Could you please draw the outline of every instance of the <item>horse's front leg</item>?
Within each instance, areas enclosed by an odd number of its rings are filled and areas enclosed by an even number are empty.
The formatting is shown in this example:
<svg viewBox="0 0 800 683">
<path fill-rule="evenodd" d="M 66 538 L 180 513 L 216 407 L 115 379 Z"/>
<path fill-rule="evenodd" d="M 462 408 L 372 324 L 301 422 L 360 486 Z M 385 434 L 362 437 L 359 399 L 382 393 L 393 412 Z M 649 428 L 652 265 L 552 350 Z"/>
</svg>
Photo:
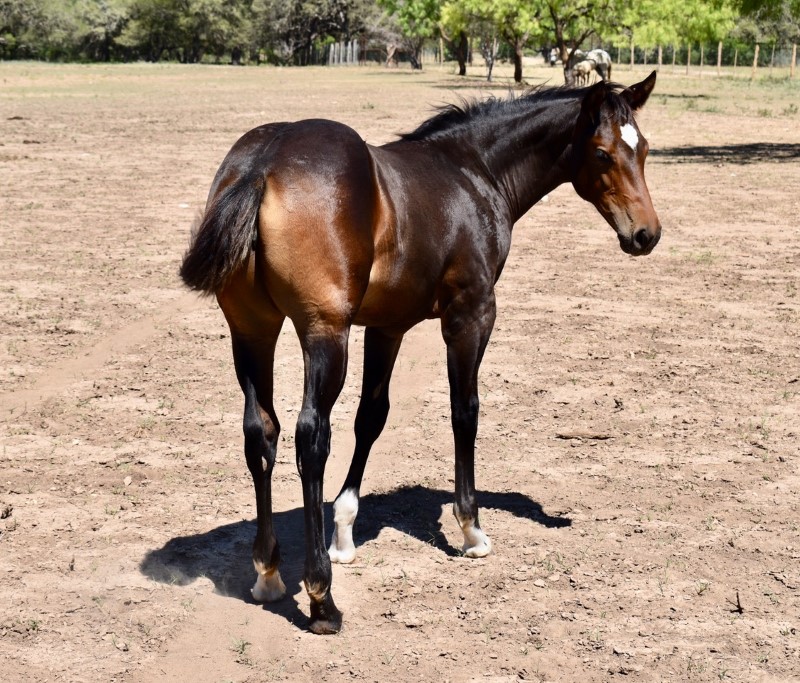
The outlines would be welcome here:
<svg viewBox="0 0 800 683">
<path fill-rule="evenodd" d="M 453 511 L 464 535 L 463 553 L 469 557 L 482 557 L 491 553 L 491 543 L 488 537 L 480 528 L 474 478 L 475 441 L 477 432 L 479 405 L 477 376 L 480 364 L 493 327 L 496 311 L 493 291 L 481 297 L 464 291 L 460 296 L 456 296 L 445 311 L 442 320 L 443 337 L 447 345 L 447 358 L 451 406 L 451 417 L 455 446 L 455 499 Z"/>
<path fill-rule="evenodd" d="M 361 397 L 355 421 L 355 448 L 353 458 L 346 479 L 333 505 L 334 517 L 334 529 L 328 553 L 332 562 L 351 563 L 356 553 L 353 537 L 353 527 L 358 510 L 360 487 L 371 448 L 384 428 L 389 410 L 389 383 L 394 365 L 403 337 L 398 334 L 388 334 L 377 328 L 367 328 L 365 332 L 364 349 L 364 362 Z"/>
<path fill-rule="evenodd" d="M 325 547 L 323 519 L 323 479 L 325 466 L 330 450 L 331 429 L 330 424 L 330 413 L 343 385 L 347 360 L 347 345 L 349 328 L 344 326 L 324 326 L 320 325 L 301 334 L 305 366 L 304 398 L 296 427 L 296 443 L 297 465 L 303 487 L 306 553 L 304 583 L 310 598 L 310 631 L 320 634 L 336 633 L 341 629 L 342 615 L 335 605 L 331 593 L 332 573 L 330 560 Z"/>
</svg>

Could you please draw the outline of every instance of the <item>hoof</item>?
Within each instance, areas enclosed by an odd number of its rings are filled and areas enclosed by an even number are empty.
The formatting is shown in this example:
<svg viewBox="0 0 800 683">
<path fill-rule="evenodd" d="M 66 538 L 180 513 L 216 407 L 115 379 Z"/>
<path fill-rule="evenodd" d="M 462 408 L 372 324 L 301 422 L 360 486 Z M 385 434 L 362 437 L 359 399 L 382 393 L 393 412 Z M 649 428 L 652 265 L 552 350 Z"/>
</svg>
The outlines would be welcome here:
<svg viewBox="0 0 800 683">
<path fill-rule="evenodd" d="M 323 619 L 313 620 L 309 622 L 309 630 L 313 633 L 319 635 L 330 635 L 337 634 L 342 629 L 342 621 L 340 616 L 338 620 Z"/>
<path fill-rule="evenodd" d="M 486 541 L 480 544 L 473 546 L 464 546 L 462 550 L 464 555 L 471 558 L 478 558 L 485 557 L 490 554 L 492 549 L 490 540 L 486 539 Z"/>
<path fill-rule="evenodd" d="M 466 557 L 475 558 L 485 557 L 491 553 L 492 549 L 492 545 L 488 536 L 479 527 L 474 526 L 464 529 L 465 542 L 462 548 L 463 553 Z"/>
<path fill-rule="evenodd" d="M 332 563 L 348 564 L 354 561 L 356 554 L 356 550 L 354 546 L 343 549 L 339 549 L 334 540 L 331 544 L 328 550 L 328 555 Z"/>
<path fill-rule="evenodd" d="M 251 591 L 253 599 L 257 602 L 274 602 L 283 598 L 287 591 L 278 571 L 276 571 L 272 575 L 259 574 L 256 582 Z"/>
<path fill-rule="evenodd" d="M 338 633 L 342 627 L 342 614 L 336 607 L 329 592 L 322 601 L 318 602 L 312 601 L 310 607 L 309 631 L 319 635 L 328 635 Z"/>
</svg>

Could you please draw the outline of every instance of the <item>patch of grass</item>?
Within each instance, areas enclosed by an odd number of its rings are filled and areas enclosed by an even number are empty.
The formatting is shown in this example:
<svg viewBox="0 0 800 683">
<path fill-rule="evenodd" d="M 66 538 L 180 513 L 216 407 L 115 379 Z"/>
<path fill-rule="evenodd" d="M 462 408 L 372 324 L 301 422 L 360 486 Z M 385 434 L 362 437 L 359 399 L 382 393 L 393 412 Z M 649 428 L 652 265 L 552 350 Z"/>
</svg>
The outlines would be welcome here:
<svg viewBox="0 0 800 683">
<path fill-rule="evenodd" d="M 685 257 L 688 261 L 699 264 L 709 265 L 715 262 L 718 257 L 709 250 L 705 250 L 700 252 L 689 252 Z"/>
<path fill-rule="evenodd" d="M 686 668 L 687 674 L 702 674 L 707 670 L 707 666 L 705 662 L 697 658 L 695 654 L 690 654 L 687 660 L 687 664 Z"/>
<path fill-rule="evenodd" d="M 252 661 L 247 653 L 248 649 L 252 643 L 241 638 L 234 638 L 230 649 L 237 655 L 236 658 L 237 663 L 248 665 L 252 665 Z"/>
</svg>

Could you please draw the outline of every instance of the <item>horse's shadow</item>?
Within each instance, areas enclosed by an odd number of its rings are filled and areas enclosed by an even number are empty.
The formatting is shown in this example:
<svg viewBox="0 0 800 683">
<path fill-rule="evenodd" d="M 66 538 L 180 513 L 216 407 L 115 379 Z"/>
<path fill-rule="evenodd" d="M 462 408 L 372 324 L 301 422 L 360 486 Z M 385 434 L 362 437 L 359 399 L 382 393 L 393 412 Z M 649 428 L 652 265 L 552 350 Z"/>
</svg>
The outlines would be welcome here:
<svg viewBox="0 0 800 683">
<path fill-rule="evenodd" d="M 796 162 L 800 157 L 800 144 L 794 143 L 781 143 L 759 142 L 738 144 L 677 147 L 670 147 L 651 150 L 650 155 L 663 163 L 678 163 L 683 162 L 720 164 L 724 162 L 742 165 L 765 162 L 783 163 L 790 162 Z"/>
<path fill-rule="evenodd" d="M 184 586 L 201 577 L 211 579 L 217 593 L 251 602 L 250 587 L 254 584 L 255 574 L 250 558 L 255 529 L 255 521 L 243 521 L 221 526 L 204 533 L 170 539 L 163 547 L 149 552 L 140 563 L 141 572 L 155 581 Z M 384 527 L 391 527 L 431 545 L 449 556 L 456 556 L 460 553 L 447 542 L 439 521 L 442 506 L 453 501 L 453 492 L 415 486 L 398 489 L 387 493 L 369 494 L 361 498 L 354 534 L 357 546 L 376 538 Z M 303 508 L 274 514 L 274 522 L 281 546 L 281 572 L 289 592 L 294 595 L 300 592 L 304 556 L 303 531 Z M 551 528 L 571 526 L 570 518 L 549 516 L 542 509 L 541 505 L 523 494 L 482 492 L 478 499 L 482 507 L 502 510 Z M 282 600 L 267 607 L 293 623 L 306 621 L 295 600 Z M 333 525 L 331 505 L 325 505 L 326 533 L 330 534 Z"/>
</svg>

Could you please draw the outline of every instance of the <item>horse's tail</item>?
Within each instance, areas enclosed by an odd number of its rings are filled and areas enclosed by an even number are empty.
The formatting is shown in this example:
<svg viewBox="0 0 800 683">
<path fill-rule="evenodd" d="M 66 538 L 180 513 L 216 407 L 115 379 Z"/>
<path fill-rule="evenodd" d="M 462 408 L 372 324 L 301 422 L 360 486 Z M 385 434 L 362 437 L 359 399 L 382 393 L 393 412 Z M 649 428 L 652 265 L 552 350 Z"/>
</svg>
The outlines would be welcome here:
<svg viewBox="0 0 800 683">
<path fill-rule="evenodd" d="M 211 295 L 221 290 L 229 278 L 248 257 L 256 241 L 258 211 L 265 189 L 265 179 L 263 173 L 246 175 L 226 187 L 216 195 L 207 207 L 199 223 L 193 231 L 190 246 L 184 256 L 179 275 L 189 288 Z"/>
</svg>

